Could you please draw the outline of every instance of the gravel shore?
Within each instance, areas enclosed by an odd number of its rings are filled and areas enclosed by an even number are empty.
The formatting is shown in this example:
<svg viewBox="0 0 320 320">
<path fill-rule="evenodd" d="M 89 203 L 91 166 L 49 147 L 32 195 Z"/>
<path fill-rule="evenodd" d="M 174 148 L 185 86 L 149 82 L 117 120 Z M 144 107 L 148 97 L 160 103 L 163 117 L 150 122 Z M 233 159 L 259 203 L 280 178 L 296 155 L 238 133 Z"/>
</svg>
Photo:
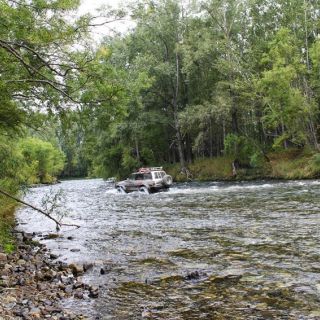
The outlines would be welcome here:
<svg viewBox="0 0 320 320">
<path fill-rule="evenodd" d="M 0 251 L 0 320 L 23 319 L 48 319 L 65 320 L 96 319 L 87 315 L 78 314 L 76 310 L 68 310 L 62 307 L 62 303 L 66 298 L 83 299 L 93 299 L 98 297 L 99 293 L 99 288 L 84 284 L 81 280 L 81 275 L 92 266 L 88 265 L 68 264 L 56 260 L 57 257 L 49 252 L 45 246 L 32 240 L 32 234 L 20 233 L 16 233 L 17 245 L 17 251 L 11 254 L 6 254 Z"/>
</svg>

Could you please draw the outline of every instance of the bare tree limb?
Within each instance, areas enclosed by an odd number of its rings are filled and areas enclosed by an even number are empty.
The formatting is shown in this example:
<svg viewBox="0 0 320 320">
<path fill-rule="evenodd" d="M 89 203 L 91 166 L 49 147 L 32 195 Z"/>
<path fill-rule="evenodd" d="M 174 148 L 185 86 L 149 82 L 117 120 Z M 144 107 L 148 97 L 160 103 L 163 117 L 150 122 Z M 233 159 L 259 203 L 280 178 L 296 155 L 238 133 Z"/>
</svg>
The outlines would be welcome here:
<svg viewBox="0 0 320 320">
<path fill-rule="evenodd" d="M 79 228 L 81 227 L 78 225 L 72 224 L 68 224 L 62 223 L 57 220 L 54 218 L 49 214 L 41 209 L 38 208 L 28 203 L 13 196 L 5 191 L 0 189 L 0 193 L 12 199 L 29 207 L 36 211 L 40 212 L 42 214 L 56 223 L 56 229 L 59 230 L 63 226 L 71 226 Z"/>
</svg>

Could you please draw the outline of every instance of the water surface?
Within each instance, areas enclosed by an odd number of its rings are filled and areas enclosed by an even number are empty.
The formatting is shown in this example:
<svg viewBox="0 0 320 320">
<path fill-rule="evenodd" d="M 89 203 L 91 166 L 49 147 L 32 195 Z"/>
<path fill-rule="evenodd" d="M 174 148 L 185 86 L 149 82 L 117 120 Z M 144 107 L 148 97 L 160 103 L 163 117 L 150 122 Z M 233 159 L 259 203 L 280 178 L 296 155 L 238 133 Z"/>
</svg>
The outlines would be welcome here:
<svg viewBox="0 0 320 320">
<path fill-rule="evenodd" d="M 112 187 L 102 180 L 74 180 L 51 187 L 32 188 L 25 199 L 39 206 L 44 195 L 62 189 L 65 195 L 68 215 L 63 221 L 81 225 L 81 229 L 63 228 L 58 239 L 43 240 L 53 252 L 59 255 L 59 259 L 68 262 L 93 262 L 96 266 L 84 276 L 84 281 L 100 286 L 100 296 L 97 300 L 69 301 L 70 306 L 88 312 L 93 319 L 98 316 L 102 319 L 311 319 L 320 319 L 320 181 L 307 181 L 243 183 L 192 183 L 175 185 L 169 192 L 147 195 L 138 193 L 126 194 L 117 194 Z M 22 208 L 19 213 L 20 229 L 37 232 L 39 238 L 46 234 L 55 232 L 53 223 L 27 208 Z M 100 274 L 101 267 L 105 269 L 105 274 Z"/>
</svg>

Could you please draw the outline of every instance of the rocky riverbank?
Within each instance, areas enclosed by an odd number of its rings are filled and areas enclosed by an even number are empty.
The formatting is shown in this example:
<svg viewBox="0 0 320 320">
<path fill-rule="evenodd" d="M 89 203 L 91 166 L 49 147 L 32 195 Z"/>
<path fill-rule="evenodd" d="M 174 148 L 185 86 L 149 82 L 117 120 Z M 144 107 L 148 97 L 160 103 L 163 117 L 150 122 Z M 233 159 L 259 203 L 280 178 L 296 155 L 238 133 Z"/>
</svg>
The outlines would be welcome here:
<svg viewBox="0 0 320 320">
<path fill-rule="evenodd" d="M 23 319 L 51 319 L 68 320 L 93 319 L 87 315 L 79 314 L 76 311 L 67 309 L 62 307 L 64 301 L 69 298 L 78 299 L 93 299 L 99 296 L 99 288 L 87 285 L 81 281 L 81 275 L 91 267 L 90 265 L 67 264 L 56 260 L 57 257 L 49 252 L 45 246 L 32 240 L 32 234 L 20 233 L 16 233 L 17 245 L 17 251 L 11 254 L 0 253 L 0 320 Z"/>
</svg>

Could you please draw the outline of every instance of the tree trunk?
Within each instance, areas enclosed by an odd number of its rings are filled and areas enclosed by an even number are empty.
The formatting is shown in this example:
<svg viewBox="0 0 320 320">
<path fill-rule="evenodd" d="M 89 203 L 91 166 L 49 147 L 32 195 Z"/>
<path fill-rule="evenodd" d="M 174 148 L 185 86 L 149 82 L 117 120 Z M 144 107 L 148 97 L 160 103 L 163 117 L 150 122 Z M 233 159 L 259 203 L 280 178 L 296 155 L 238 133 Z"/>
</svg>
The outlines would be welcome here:
<svg viewBox="0 0 320 320">
<path fill-rule="evenodd" d="M 181 172 L 186 173 L 187 171 L 186 163 L 184 153 L 183 142 L 178 116 L 178 104 L 179 84 L 179 80 L 180 82 L 179 75 L 179 57 L 177 52 L 175 56 L 176 58 L 176 81 L 174 89 L 173 102 L 173 108 L 174 126 L 176 133 L 176 140 L 179 158 Z"/>
<path fill-rule="evenodd" d="M 285 126 L 283 121 L 281 118 L 281 132 L 283 136 L 285 133 Z M 286 149 L 288 148 L 287 139 L 285 139 L 284 142 L 284 148 Z"/>
<path fill-rule="evenodd" d="M 137 136 L 135 136 L 135 141 L 136 157 L 137 160 L 140 164 L 140 157 L 139 144 Z"/>
<path fill-rule="evenodd" d="M 319 151 L 320 149 L 320 148 L 317 137 L 316 129 L 312 120 L 312 119 L 309 118 L 309 129 L 312 142 L 313 146 L 314 146 L 315 150 Z"/>
<path fill-rule="evenodd" d="M 209 125 L 209 155 L 211 159 L 213 156 L 213 132 L 212 125 L 212 121 L 210 118 Z"/>
<path fill-rule="evenodd" d="M 232 125 L 232 132 L 237 135 L 238 135 L 239 131 L 238 120 L 238 115 L 237 108 L 236 104 L 235 97 L 232 91 L 230 89 L 230 93 L 232 101 L 231 111 Z"/>
<path fill-rule="evenodd" d="M 306 58 L 306 62 L 307 70 L 310 71 L 310 64 L 309 51 L 308 34 L 307 17 L 307 5 L 306 0 L 304 0 L 304 16 L 305 40 Z"/>
<path fill-rule="evenodd" d="M 186 147 L 187 161 L 188 163 L 192 163 L 193 161 L 192 147 L 192 143 L 189 133 L 186 138 Z"/>
</svg>

